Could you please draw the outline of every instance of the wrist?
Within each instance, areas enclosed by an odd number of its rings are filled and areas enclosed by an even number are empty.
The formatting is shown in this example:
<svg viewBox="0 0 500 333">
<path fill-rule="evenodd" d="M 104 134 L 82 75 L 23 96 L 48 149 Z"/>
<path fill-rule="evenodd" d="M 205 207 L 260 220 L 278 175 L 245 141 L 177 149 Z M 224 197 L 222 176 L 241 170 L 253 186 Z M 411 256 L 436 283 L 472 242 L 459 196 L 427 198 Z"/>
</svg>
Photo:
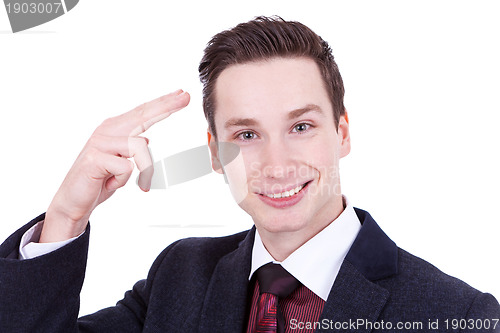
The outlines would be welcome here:
<svg viewBox="0 0 500 333">
<path fill-rule="evenodd" d="M 52 209 L 50 206 L 45 215 L 45 218 L 40 236 L 39 243 L 47 243 L 64 241 L 78 236 L 84 232 L 88 222 L 88 216 L 79 221 L 75 221 L 69 218 L 65 215 Z"/>
</svg>

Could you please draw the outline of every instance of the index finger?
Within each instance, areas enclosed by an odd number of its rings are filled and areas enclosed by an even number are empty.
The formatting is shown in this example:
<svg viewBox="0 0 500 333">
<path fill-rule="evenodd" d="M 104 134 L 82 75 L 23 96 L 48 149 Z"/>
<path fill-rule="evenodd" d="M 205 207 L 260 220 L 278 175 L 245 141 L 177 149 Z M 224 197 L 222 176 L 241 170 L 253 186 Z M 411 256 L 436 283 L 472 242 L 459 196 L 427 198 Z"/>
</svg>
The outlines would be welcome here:
<svg viewBox="0 0 500 333">
<path fill-rule="evenodd" d="M 190 98 L 189 94 L 180 89 L 172 93 L 165 95 L 143 104 L 119 116 L 112 118 L 112 123 L 99 131 L 104 133 L 98 133 L 101 134 L 123 136 L 136 136 L 144 132 L 156 123 L 166 118 L 173 113 L 183 108 L 188 105 Z"/>
<path fill-rule="evenodd" d="M 190 100 L 189 94 L 180 89 L 172 93 L 162 96 L 149 102 L 143 104 L 125 114 L 125 115 L 130 114 L 130 126 L 136 126 L 132 128 L 128 135 L 131 136 L 136 136 L 144 132 L 156 123 L 166 118 L 175 112 L 187 106 Z"/>
</svg>

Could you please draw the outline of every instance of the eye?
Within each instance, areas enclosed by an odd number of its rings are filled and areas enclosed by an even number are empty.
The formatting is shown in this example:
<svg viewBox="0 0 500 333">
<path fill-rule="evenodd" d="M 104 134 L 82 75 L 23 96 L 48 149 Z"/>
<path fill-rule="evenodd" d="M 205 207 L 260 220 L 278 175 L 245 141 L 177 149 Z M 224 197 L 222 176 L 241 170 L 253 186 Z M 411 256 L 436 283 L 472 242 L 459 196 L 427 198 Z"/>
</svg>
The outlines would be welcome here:
<svg viewBox="0 0 500 333">
<path fill-rule="evenodd" d="M 246 132 L 242 132 L 237 135 L 237 138 L 244 141 L 248 141 L 254 139 L 255 139 L 256 136 L 254 132 L 248 131 L 244 131 Z"/>
<path fill-rule="evenodd" d="M 292 131 L 293 132 L 301 133 L 307 131 L 310 127 L 312 125 L 305 123 L 300 123 L 296 125 L 295 125 Z"/>
</svg>

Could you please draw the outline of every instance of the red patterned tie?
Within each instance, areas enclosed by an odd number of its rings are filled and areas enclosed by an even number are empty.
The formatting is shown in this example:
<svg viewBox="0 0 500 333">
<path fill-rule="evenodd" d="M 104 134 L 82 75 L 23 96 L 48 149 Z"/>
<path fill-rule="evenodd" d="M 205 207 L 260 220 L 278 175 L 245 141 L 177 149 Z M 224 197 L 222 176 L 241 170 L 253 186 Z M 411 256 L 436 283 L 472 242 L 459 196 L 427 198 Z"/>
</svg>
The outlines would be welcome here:
<svg viewBox="0 0 500 333">
<path fill-rule="evenodd" d="M 257 270 L 257 277 L 259 285 L 260 293 L 256 323 L 255 328 L 255 333 L 274 332 L 278 332 L 283 331 L 284 327 L 283 319 L 278 307 L 278 298 L 285 298 L 301 284 L 280 265 L 271 263 L 268 263 Z"/>
<path fill-rule="evenodd" d="M 273 332 L 277 332 L 277 309 L 278 297 L 270 293 L 264 293 L 260 295 L 258 306 L 257 321 L 255 333 Z"/>
</svg>

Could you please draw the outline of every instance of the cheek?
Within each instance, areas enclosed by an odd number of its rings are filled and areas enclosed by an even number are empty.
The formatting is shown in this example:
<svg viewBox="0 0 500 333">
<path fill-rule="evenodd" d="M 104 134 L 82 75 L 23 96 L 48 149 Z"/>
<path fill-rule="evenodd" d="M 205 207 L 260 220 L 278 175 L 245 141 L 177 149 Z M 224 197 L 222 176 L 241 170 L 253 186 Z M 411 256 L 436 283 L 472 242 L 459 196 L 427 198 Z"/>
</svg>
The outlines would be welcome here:
<svg viewBox="0 0 500 333">
<path fill-rule="evenodd" d="M 226 165 L 224 167 L 224 172 L 232 195 L 236 202 L 239 204 L 247 197 L 248 193 L 248 188 L 247 173 L 246 168 L 242 154 L 240 153 L 236 158 Z"/>
<path fill-rule="evenodd" d="M 339 155 L 340 153 L 339 146 L 331 143 L 333 141 L 323 141 L 316 145 L 312 145 L 307 149 L 303 155 L 304 157 L 304 162 L 314 169 L 324 181 L 327 181 L 338 176 Z"/>
<path fill-rule="evenodd" d="M 241 150 L 242 163 L 244 164 L 245 171 L 247 178 L 248 182 L 252 182 L 252 180 L 259 179 L 262 175 L 261 162 L 259 158 L 260 156 L 260 150 L 253 147 L 242 147 Z"/>
</svg>

